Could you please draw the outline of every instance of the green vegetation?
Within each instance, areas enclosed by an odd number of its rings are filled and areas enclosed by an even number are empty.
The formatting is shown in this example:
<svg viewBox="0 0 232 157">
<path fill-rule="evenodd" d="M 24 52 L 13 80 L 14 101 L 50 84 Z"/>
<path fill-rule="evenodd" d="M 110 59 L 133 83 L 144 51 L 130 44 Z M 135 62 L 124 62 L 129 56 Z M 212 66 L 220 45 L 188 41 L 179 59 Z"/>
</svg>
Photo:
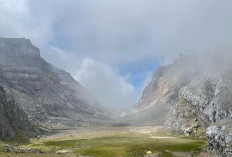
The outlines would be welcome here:
<svg viewBox="0 0 232 157">
<path fill-rule="evenodd" d="M 179 138 L 175 137 L 175 138 L 154 139 L 147 137 L 139 137 L 115 136 L 110 137 L 105 137 L 90 139 L 71 140 L 65 141 L 50 141 L 46 143 L 46 146 L 57 146 L 63 149 L 67 148 L 73 150 L 74 153 L 77 154 L 92 156 L 106 157 L 109 156 L 115 157 L 120 156 L 141 156 L 145 155 L 147 150 L 151 150 L 153 152 L 160 152 L 160 156 L 172 156 L 170 152 L 189 152 L 194 155 L 198 154 L 202 150 L 201 145 L 202 147 L 205 143 L 204 141 L 193 139 Z"/>
<path fill-rule="evenodd" d="M 183 154 L 187 154 L 191 156 L 196 156 L 200 153 L 206 151 L 206 143 L 203 139 L 185 138 L 178 136 L 172 136 L 168 133 L 160 129 L 144 133 L 129 130 L 125 131 L 125 130 L 120 131 L 120 129 L 116 130 L 109 130 L 108 131 L 94 132 L 94 131 L 83 134 L 81 134 L 77 137 L 72 135 L 68 135 L 69 139 L 65 137 L 49 139 L 37 139 L 31 140 L 31 143 L 29 145 L 19 146 L 25 148 L 41 149 L 47 156 L 51 155 L 56 156 L 63 156 L 63 154 L 56 154 L 57 151 L 65 152 L 67 151 L 69 155 L 101 157 L 142 157 L 146 156 L 146 151 L 151 151 L 154 156 L 163 157 L 167 157 L 178 156 L 174 153 Z M 32 156 L 39 156 L 39 154 L 36 154 Z"/>
</svg>

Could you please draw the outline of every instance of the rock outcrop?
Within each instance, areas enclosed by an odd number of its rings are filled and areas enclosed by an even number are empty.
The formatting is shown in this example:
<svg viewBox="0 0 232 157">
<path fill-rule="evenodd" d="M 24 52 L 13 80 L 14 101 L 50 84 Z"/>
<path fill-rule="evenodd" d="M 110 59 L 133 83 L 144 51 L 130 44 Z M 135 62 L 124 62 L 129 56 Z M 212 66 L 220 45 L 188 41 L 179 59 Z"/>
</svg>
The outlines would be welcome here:
<svg viewBox="0 0 232 157">
<path fill-rule="evenodd" d="M 223 125 L 223 124 L 219 126 L 214 125 L 208 128 L 207 129 L 206 133 L 209 144 L 208 145 L 208 151 L 211 152 L 215 150 L 217 150 L 221 156 L 222 155 L 224 157 L 231 157 L 232 155 L 232 127 L 231 122 L 228 123 Z"/>
<path fill-rule="evenodd" d="M 198 65 L 199 59 L 198 61 L 198 56 L 190 55 L 187 56 L 181 55 L 180 58 L 175 61 L 172 65 L 162 66 L 156 70 L 150 83 L 146 87 L 143 92 L 142 96 L 137 104 L 134 105 L 128 112 L 123 115 L 124 119 L 140 120 L 154 122 L 154 118 L 156 120 L 155 124 L 163 124 L 165 120 L 166 115 L 170 110 L 171 106 L 177 102 L 178 98 L 179 90 L 183 87 L 191 82 L 192 78 L 196 76 L 200 71 Z M 196 64 L 197 66 L 192 66 Z"/>
<path fill-rule="evenodd" d="M 10 92 L 6 90 L 1 86 L 0 87 L 0 140 L 8 140 L 13 138 L 17 136 L 21 136 L 25 137 L 30 135 L 27 133 L 31 133 L 36 131 L 34 127 L 35 126 L 32 126 L 28 119 L 27 115 L 20 109 L 12 97 Z M 25 134 L 22 132 L 26 132 Z"/>
<path fill-rule="evenodd" d="M 107 119 L 107 110 L 99 104 L 93 96 L 88 91 L 72 78 L 70 74 L 53 66 L 40 57 L 40 50 L 31 44 L 30 40 L 22 38 L 0 38 L 0 84 L 5 87 L 10 91 L 13 98 L 18 105 L 20 109 L 24 111 L 28 117 L 29 121 L 37 125 L 41 125 L 44 127 L 78 126 L 84 126 L 96 123 Z"/>
<path fill-rule="evenodd" d="M 218 53 L 213 53 L 209 54 L 210 59 L 209 62 L 204 62 L 200 63 L 206 68 L 204 73 L 200 73 L 192 79 L 190 83 L 179 90 L 179 94 L 178 101 L 171 109 L 168 115 L 165 123 L 165 127 L 175 133 L 184 133 L 188 136 L 202 136 L 207 135 L 208 143 L 208 151 L 211 152 L 216 150 L 221 156 L 232 156 L 231 153 L 232 149 L 230 144 L 232 140 L 231 138 L 232 106 L 232 74 L 231 76 L 232 65 L 230 62 L 232 58 L 232 54 L 223 52 L 219 56 Z"/>
<path fill-rule="evenodd" d="M 156 110 L 151 113 L 159 115 L 160 119 L 164 120 L 164 127 L 173 133 L 178 134 L 184 134 L 187 136 L 205 137 L 207 133 L 207 137 L 209 143 L 208 148 L 209 152 L 216 151 L 222 156 L 231 156 L 231 142 L 232 102 L 232 55 L 231 50 L 223 49 L 202 54 L 182 56 L 171 65 L 165 66 L 158 69 L 155 73 L 151 82 L 145 89 L 142 97 L 136 106 L 135 106 L 138 110 L 137 114 L 143 113 L 140 110 Z M 160 112 L 160 108 L 165 108 L 167 112 Z"/>
</svg>

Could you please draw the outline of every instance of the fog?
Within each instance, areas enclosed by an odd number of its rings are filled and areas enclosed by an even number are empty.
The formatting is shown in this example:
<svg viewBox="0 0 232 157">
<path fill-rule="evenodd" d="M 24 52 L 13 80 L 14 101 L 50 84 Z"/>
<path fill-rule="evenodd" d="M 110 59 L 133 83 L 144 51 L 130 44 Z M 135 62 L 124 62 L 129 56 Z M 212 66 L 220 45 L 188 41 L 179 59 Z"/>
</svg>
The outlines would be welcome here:
<svg viewBox="0 0 232 157">
<path fill-rule="evenodd" d="M 103 0 L 99 1 L 95 0 L 90 1 L 82 0 L 71 0 L 67 1 L 63 0 L 42 0 L 38 1 L 28 0 L 0 0 L 0 36 L 5 37 L 25 37 L 31 39 L 32 43 L 41 49 L 41 55 L 52 64 L 71 73 L 81 84 L 89 89 L 101 104 L 111 107 L 121 108 L 130 106 L 136 103 L 141 95 L 143 88 L 151 78 L 152 74 L 158 66 L 172 63 L 181 54 L 196 54 L 210 51 L 217 45 L 222 45 L 232 40 L 232 1 L 228 0 L 221 1 L 215 0 L 172 0 L 168 1 L 158 0 Z M 134 68 L 143 67 L 142 70 L 134 70 Z"/>
</svg>

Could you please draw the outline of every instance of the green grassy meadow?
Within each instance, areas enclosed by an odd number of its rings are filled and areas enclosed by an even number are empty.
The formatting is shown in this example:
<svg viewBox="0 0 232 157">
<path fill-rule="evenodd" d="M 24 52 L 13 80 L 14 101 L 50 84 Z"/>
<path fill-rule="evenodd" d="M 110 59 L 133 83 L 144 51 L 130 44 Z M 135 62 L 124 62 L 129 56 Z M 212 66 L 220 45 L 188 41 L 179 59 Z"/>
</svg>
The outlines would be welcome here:
<svg viewBox="0 0 232 157">
<path fill-rule="evenodd" d="M 206 141 L 202 139 L 187 138 L 179 136 L 173 136 L 159 128 L 147 127 L 121 127 L 123 128 L 115 127 L 110 128 L 104 127 L 106 128 L 90 129 L 85 130 L 74 132 L 76 131 L 65 131 L 57 135 L 41 139 L 32 139 L 29 144 L 21 145 L 19 147 L 28 150 L 26 149 L 42 150 L 43 153 L 34 152 L 28 152 L 15 154 L 14 152 L 6 152 L 1 148 L 0 156 L 36 156 L 72 156 L 113 157 L 144 157 L 153 156 L 162 157 L 187 156 L 185 157 L 197 156 L 201 153 L 206 151 Z M 148 155 L 146 151 L 150 151 L 153 153 Z M 5 143 L 1 143 L 1 147 L 4 146 Z"/>
</svg>

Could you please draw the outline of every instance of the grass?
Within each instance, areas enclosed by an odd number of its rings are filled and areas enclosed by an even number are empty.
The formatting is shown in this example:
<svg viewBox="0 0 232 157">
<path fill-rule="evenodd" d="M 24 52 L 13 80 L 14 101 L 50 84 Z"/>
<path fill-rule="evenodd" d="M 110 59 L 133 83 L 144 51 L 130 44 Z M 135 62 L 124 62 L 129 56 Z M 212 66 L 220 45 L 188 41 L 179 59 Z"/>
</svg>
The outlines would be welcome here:
<svg viewBox="0 0 232 157">
<path fill-rule="evenodd" d="M 124 137 L 113 136 L 111 137 L 106 137 L 90 139 L 71 140 L 67 141 L 51 141 L 46 143 L 46 146 L 58 146 L 64 149 L 66 148 L 74 150 L 74 153 L 83 155 L 101 157 L 106 157 L 110 156 L 114 157 L 123 156 L 134 156 L 135 154 L 139 154 L 142 156 L 146 154 L 145 152 L 149 150 L 153 152 L 160 152 L 160 156 L 173 156 L 167 151 L 180 152 L 191 152 L 195 151 L 197 153 L 202 151 L 202 147 L 205 143 L 204 141 L 193 139 L 180 138 L 160 139 L 153 139 L 146 137 L 128 137 L 124 136 Z"/>
<path fill-rule="evenodd" d="M 158 152 L 160 153 L 159 157 L 164 157 L 173 156 L 171 152 L 188 152 L 193 155 L 199 154 L 205 147 L 205 141 L 200 139 L 194 139 L 179 137 L 164 138 L 156 139 L 152 139 L 150 134 L 148 135 L 141 135 L 130 133 L 118 134 L 120 133 L 113 133 L 115 134 L 105 136 L 88 139 L 65 140 L 61 141 L 49 141 L 44 144 L 47 146 L 51 146 L 60 147 L 63 149 L 69 149 L 73 150 L 73 153 L 83 155 L 89 156 L 104 157 L 113 156 L 111 157 L 128 156 L 142 156 L 146 155 L 146 151 Z M 158 131 L 151 136 L 165 136 L 168 134 L 163 131 Z"/>
<path fill-rule="evenodd" d="M 41 140 L 33 139 L 29 145 L 25 145 L 22 147 L 38 148 L 44 150 L 45 154 L 56 155 L 54 152 L 58 150 L 68 150 L 72 153 L 69 154 L 77 155 L 99 157 L 141 157 L 145 156 L 147 151 L 152 151 L 153 153 L 157 153 L 157 156 L 162 157 L 174 157 L 173 152 L 178 152 L 189 153 L 189 155 L 195 156 L 202 152 L 206 151 L 206 143 L 203 139 L 185 138 L 178 136 L 172 136 L 168 133 L 161 130 L 158 130 L 144 134 L 135 132 L 128 131 L 122 131 L 121 132 L 119 128 L 117 131 L 113 130 L 103 131 L 97 132 L 88 132 L 88 136 L 86 136 L 87 132 L 77 137 L 73 136 L 72 135 L 72 139 L 65 139 L 67 138 L 57 140 L 53 139 L 51 140 L 47 139 Z M 158 136 L 161 137 L 167 136 L 170 138 L 154 138 Z M 62 156 L 61 154 L 56 156 Z"/>
</svg>

